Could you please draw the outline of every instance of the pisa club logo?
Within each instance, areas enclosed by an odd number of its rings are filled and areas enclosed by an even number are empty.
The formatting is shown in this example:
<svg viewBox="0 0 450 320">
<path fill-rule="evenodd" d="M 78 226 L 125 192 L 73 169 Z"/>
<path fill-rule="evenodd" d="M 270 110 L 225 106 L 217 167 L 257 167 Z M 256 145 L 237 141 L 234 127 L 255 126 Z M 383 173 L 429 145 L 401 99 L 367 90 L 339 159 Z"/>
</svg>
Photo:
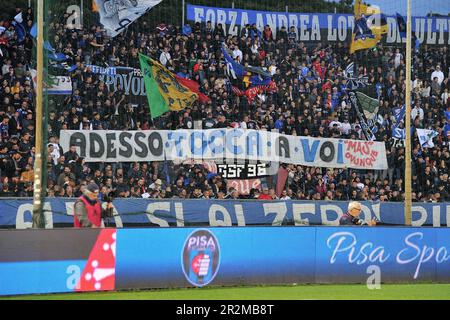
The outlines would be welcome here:
<svg viewBox="0 0 450 320">
<path fill-rule="evenodd" d="M 183 247 L 182 256 L 182 266 L 183 272 L 187 280 L 194 286 L 201 287 L 210 283 L 215 277 L 218 271 L 220 264 L 220 250 L 218 241 L 211 231 L 204 229 L 197 229 L 188 236 Z"/>
</svg>

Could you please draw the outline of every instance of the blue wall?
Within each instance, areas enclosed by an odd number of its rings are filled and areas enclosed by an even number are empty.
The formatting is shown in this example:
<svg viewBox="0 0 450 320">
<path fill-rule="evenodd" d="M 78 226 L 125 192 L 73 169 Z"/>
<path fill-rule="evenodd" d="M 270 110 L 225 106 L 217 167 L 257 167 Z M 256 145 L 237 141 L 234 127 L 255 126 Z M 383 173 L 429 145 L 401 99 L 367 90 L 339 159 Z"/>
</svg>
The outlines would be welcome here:
<svg viewBox="0 0 450 320">
<path fill-rule="evenodd" d="M 247 200 L 243 201 L 221 200 L 188 200 L 174 199 L 160 200 L 138 199 L 118 199 L 113 202 L 117 216 L 109 221 L 109 226 L 170 226 L 192 226 L 197 225 L 218 226 L 275 225 L 312 225 L 316 224 L 337 225 L 340 216 L 346 211 L 348 202 L 340 201 L 257 201 Z M 20 229 L 31 228 L 32 220 L 32 199 L 12 200 L 0 200 L 0 228 L 15 228 Z M 412 210 L 412 216 L 413 226 L 450 226 L 450 203 L 413 203 Z M 382 202 L 363 202 L 363 210 L 361 218 L 368 220 L 376 216 L 382 223 L 397 225 L 404 225 L 404 203 Z M 76 199 L 51 198 L 46 200 L 44 207 L 48 227 L 73 226 L 73 204 Z"/>
</svg>

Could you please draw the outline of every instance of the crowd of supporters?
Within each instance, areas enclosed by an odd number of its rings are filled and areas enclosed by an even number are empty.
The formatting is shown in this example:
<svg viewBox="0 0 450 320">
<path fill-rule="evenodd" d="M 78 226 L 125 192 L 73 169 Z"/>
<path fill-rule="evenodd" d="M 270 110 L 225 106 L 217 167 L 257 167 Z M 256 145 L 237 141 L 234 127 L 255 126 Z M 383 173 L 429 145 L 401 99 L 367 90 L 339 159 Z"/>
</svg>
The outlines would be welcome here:
<svg viewBox="0 0 450 320">
<path fill-rule="evenodd" d="M 64 129 L 79 130 L 114 130 L 178 129 L 235 127 L 262 130 L 272 130 L 291 135 L 353 139 L 365 139 L 355 113 L 349 102 L 343 70 L 355 57 L 348 54 L 348 44 L 339 42 L 328 43 L 299 41 L 294 29 L 271 30 L 267 25 L 261 33 L 254 24 L 246 26 L 237 36 L 225 35 L 223 28 L 199 23 L 181 28 L 161 23 L 154 29 L 144 16 L 112 40 L 98 24 L 79 30 L 69 30 L 66 25 L 67 14 L 52 19 L 48 26 L 51 44 L 57 52 L 64 53 L 77 68 L 70 73 L 74 92 L 63 99 L 49 96 L 47 130 L 47 196 L 52 197 L 78 197 L 89 181 L 96 181 L 103 194 L 113 191 L 116 197 L 170 198 L 232 198 L 397 201 L 404 200 L 404 178 L 405 154 L 402 141 L 392 137 L 392 128 L 396 121 L 392 111 L 405 103 L 405 61 L 404 46 L 391 47 L 380 44 L 358 56 L 359 74 L 367 75 L 374 93 L 380 97 L 379 119 L 377 125 L 376 140 L 385 142 L 389 169 L 381 171 L 309 167 L 297 165 L 285 165 L 289 173 L 286 191 L 277 196 L 275 190 L 276 178 L 262 178 L 262 187 L 244 195 L 227 186 L 227 180 L 203 163 L 170 163 L 156 162 L 124 163 L 87 163 L 78 155 L 75 147 L 63 151 L 59 144 L 59 132 Z M 32 10 L 22 12 L 27 35 L 19 44 L 12 20 L 0 22 L 0 83 L 0 197 L 31 197 L 33 190 L 34 135 L 35 119 L 33 87 L 29 66 L 32 62 L 33 39 L 29 34 L 33 21 Z M 422 45 L 414 57 L 414 67 L 412 124 L 416 128 L 432 129 L 440 133 L 434 140 L 435 148 L 421 148 L 414 130 L 412 145 L 412 175 L 413 201 L 450 201 L 450 180 L 448 175 L 450 163 L 449 142 L 450 130 L 450 51 L 448 47 Z M 121 88 L 111 91 L 86 65 L 139 67 L 138 52 L 157 59 L 171 71 L 198 81 L 201 92 L 210 97 L 211 101 L 179 112 L 170 112 L 152 122 L 147 103 L 131 103 Z M 275 93 L 260 94 L 251 104 L 245 96 L 237 97 L 230 87 L 246 88 L 240 79 L 229 79 L 221 50 L 224 41 L 240 64 L 268 68 L 279 90 Z M 53 71 L 63 74 L 65 70 Z"/>
</svg>

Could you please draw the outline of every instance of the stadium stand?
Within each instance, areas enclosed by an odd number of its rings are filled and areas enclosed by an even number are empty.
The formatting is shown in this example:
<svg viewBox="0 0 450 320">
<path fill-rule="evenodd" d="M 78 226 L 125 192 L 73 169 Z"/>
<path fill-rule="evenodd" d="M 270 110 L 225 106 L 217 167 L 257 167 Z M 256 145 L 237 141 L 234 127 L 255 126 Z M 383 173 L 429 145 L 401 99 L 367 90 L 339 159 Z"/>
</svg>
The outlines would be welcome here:
<svg viewBox="0 0 450 320">
<path fill-rule="evenodd" d="M 330 44 L 298 41 L 295 33 L 279 29 L 274 38 L 269 26 L 262 33 L 249 26 L 238 36 L 225 36 L 223 30 L 198 23 L 183 27 L 162 23 L 155 28 L 149 26 L 143 18 L 135 22 L 133 28 L 111 40 L 100 26 L 94 24 L 81 30 L 64 29 L 63 17 L 59 23 L 56 18 L 49 26 L 50 42 L 57 51 L 69 56 L 77 68 L 70 73 L 73 90 L 62 103 L 50 98 L 48 124 L 47 197 L 77 197 L 90 181 L 95 181 L 101 188 L 102 195 L 114 190 L 117 197 L 184 198 L 250 198 L 275 199 L 276 180 L 263 179 L 261 190 L 254 190 L 247 196 L 228 188 L 224 178 L 199 163 L 181 163 L 168 166 L 161 162 L 121 163 L 86 163 L 74 150 L 62 150 L 59 144 L 59 132 L 64 129 L 77 130 L 125 130 L 215 128 L 233 127 L 272 130 L 291 135 L 365 140 L 356 116 L 350 105 L 342 74 L 349 62 L 348 46 L 342 43 Z M 288 189 L 282 194 L 283 199 L 404 201 L 404 149 L 400 140 L 392 140 L 392 129 L 397 120 L 392 111 L 404 104 L 405 54 L 402 49 L 379 45 L 363 57 L 367 62 L 368 68 L 361 67 L 359 72 L 367 76 L 381 98 L 376 141 L 385 141 L 389 169 L 381 171 L 323 168 L 288 165 Z M 32 78 L 28 65 L 32 56 L 33 42 L 30 32 L 33 22 L 32 10 L 24 10 L 26 34 L 24 42 L 18 44 L 18 35 L 11 20 L 1 22 L 0 47 L 0 197 L 31 197 L 33 192 L 34 127 L 36 119 L 34 115 Z M 432 129 L 439 133 L 433 149 L 422 149 L 416 136 L 412 144 L 413 201 L 436 202 L 450 201 L 449 152 L 450 118 L 450 48 L 422 45 L 414 62 L 414 108 L 411 115 L 414 127 Z M 171 112 L 153 122 L 146 103 L 133 103 L 123 92 L 123 87 L 113 92 L 86 65 L 139 67 L 138 52 L 158 60 L 173 72 L 197 81 L 201 90 L 212 101 L 178 112 Z M 226 77 L 226 65 L 220 48 L 224 41 L 236 57 L 253 66 L 270 66 L 278 91 L 257 96 L 253 103 L 233 93 L 232 86 L 243 89 L 242 82 Z"/>
</svg>

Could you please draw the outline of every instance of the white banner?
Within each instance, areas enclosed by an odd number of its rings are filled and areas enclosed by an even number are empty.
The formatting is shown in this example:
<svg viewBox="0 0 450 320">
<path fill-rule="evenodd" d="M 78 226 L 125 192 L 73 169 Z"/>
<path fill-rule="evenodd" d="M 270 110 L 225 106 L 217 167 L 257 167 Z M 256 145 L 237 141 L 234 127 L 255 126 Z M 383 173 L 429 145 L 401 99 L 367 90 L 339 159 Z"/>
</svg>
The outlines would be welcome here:
<svg viewBox="0 0 450 320">
<path fill-rule="evenodd" d="M 202 160 L 225 159 L 271 161 L 294 164 L 322 167 L 372 169 L 387 169 L 385 146 L 383 142 L 325 138 L 317 138 L 286 135 L 272 132 L 240 129 L 211 129 L 207 130 L 178 130 L 174 131 L 162 130 L 132 131 L 79 131 L 61 130 L 60 143 L 64 150 L 68 150 L 71 145 L 76 146 L 78 154 L 89 162 L 121 162 L 179 160 L 194 159 Z"/>
<path fill-rule="evenodd" d="M 48 94 L 63 95 L 67 95 L 72 93 L 72 84 L 71 77 L 69 76 L 51 76 L 50 80 L 51 84 L 44 83 L 44 91 L 48 93 Z M 35 88 L 37 88 L 37 73 L 35 69 L 30 69 L 31 74 L 34 87 Z"/>
<path fill-rule="evenodd" d="M 114 37 L 123 31 L 126 27 L 152 8 L 161 2 L 163 0 L 95 0 L 100 17 L 100 21 L 106 30 L 109 36 Z"/>
</svg>

